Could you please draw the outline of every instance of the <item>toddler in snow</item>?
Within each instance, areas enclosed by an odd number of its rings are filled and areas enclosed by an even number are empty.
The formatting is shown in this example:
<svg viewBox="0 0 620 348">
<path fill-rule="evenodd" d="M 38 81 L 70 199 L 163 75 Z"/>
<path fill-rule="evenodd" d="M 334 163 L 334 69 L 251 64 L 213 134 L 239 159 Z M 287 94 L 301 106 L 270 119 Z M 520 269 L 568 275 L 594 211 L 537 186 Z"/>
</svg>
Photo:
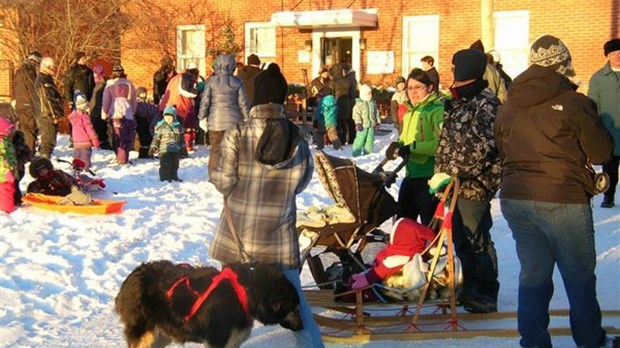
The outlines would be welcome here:
<svg viewBox="0 0 620 348">
<path fill-rule="evenodd" d="M 161 181 L 181 181 L 178 177 L 179 162 L 181 151 L 185 149 L 184 136 L 184 131 L 183 126 L 176 117 L 176 110 L 174 106 L 167 106 L 164 110 L 163 115 L 163 119 L 156 124 L 153 140 L 149 150 L 149 156 L 153 156 L 158 151 L 160 161 L 159 176 Z"/>
<path fill-rule="evenodd" d="M 433 230 L 428 227 L 408 218 L 400 218 L 394 223 L 390 237 L 390 241 L 385 248 L 377 254 L 375 260 L 371 269 L 365 272 L 352 275 L 352 289 L 358 289 L 363 288 L 376 282 L 381 281 L 395 274 L 401 270 L 403 266 L 413 258 L 415 254 L 420 253 L 425 249 L 427 242 L 432 241 L 435 237 Z"/>
<path fill-rule="evenodd" d="M 14 128 L 13 124 L 6 118 L 0 117 L 0 210 L 9 213 L 13 212 L 15 208 L 15 201 L 14 201 L 16 189 L 19 190 L 18 183 L 18 179 L 17 160 L 13 144 Z"/>
<path fill-rule="evenodd" d="M 334 148 L 334 149 L 339 150 L 342 146 L 338 137 L 336 128 L 338 109 L 335 98 L 332 91 L 329 87 L 324 87 L 317 95 L 317 107 L 315 111 L 315 120 L 317 123 L 317 128 L 315 132 L 314 142 L 319 150 L 323 148 L 325 140 L 324 138 L 326 133 L 329 140 Z"/>
<path fill-rule="evenodd" d="M 72 129 L 72 135 L 74 151 L 74 159 L 78 159 L 84 162 L 85 166 L 85 169 L 89 169 L 91 165 L 92 147 L 99 148 L 100 144 L 99 140 L 91 122 L 90 119 L 88 102 L 85 96 L 77 89 L 74 94 L 75 96 L 74 102 L 75 110 L 68 115 L 68 118 L 71 123 Z"/>
<path fill-rule="evenodd" d="M 356 136 L 352 146 L 352 156 L 356 157 L 360 155 L 372 153 L 373 149 L 374 137 L 375 132 L 379 127 L 380 123 L 378 111 L 376 103 L 372 98 L 372 91 L 370 87 L 366 85 L 360 85 L 360 97 L 356 101 L 354 108 L 353 106 L 352 118 L 356 125 Z"/>
</svg>

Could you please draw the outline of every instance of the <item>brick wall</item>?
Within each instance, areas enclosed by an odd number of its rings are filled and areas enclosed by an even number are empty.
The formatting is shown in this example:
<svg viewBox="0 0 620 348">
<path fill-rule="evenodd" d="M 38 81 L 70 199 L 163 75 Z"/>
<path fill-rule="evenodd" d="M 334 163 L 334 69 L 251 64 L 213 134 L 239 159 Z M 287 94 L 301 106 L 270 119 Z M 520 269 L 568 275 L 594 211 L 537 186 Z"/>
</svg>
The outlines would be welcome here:
<svg viewBox="0 0 620 348">
<path fill-rule="evenodd" d="M 358 74 L 362 80 L 377 85 L 391 85 L 401 70 L 402 48 L 402 16 L 440 15 L 440 46 L 439 57 L 435 57 L 440 66 L 440 75 L 445 87 L 453 80 L 449 70 L 452 53 L 467 47 L 481 37 L 480 0 L 446 0 L 428 1 L 396 0 L 388 1 L 376 0 L 356 1 L 351 4 L 351 0 L 307 0 L 300 3 L 296 0 L 285 1 L 269 0 L 261 2 L 261 6 L 251 6 L 252 0 L 211 0 L 210 4 L 229 14 L 235 24 L 237 43 L 244 44 L 244 22 L 269 22 L 272 13 L 289 10 L 299 3 L 295 11 L 342 9 L 349 5 L 351 9 L 374 8 L 378 10 L 378 28 L 362 28 L 361 37 L 367 39 L 367 50 L 394 51 L 396 73 L 387 75 L 365 75 L 366 55 L 361 53 L 361 70 Z M 527 0 L 518 1 L 506 0 L 494 0 L 494 11 L 530 10 L 529 42 L 544 34 L 550 34 L 560 37 L 570 49 L 578 75 L 586 86 L 590 76 L 604 64 L 605 60 L 602 51 L 602 44 L 610 38 L 620 36 L 617 26 L 612 33 L 613 22 L 618 26 L 620 10 L 613 11 L 613 4 L 619 0 L 601 0 L 586 2 L 579 0 L 559 0 L 549 1 Z M 276 62 L 281 66 L 288 82 L 303 82 L 302 69 L 312 70 L 311 63 L 297 63 L 298 50 L 303 50 L 304 41 L 311 39 L 312 31 L 286 28 L 276 28 Z M 163 52 L 156 47 L 148 50 L 124 48 L 122 52 L 123 64 L 129 76 L 136 84 L 152 88 L 152 77 Z M 189 6 L 190 1 L 162 0 L 162 4 L 181 11 Z M 166 36 L 175 41 L 175 33 L 158 33 Z M 122 38 L 123 47 L 131 46 L 128 38 Z M 242 61 L 242 54 L 237 58 Z"/>
</svg>

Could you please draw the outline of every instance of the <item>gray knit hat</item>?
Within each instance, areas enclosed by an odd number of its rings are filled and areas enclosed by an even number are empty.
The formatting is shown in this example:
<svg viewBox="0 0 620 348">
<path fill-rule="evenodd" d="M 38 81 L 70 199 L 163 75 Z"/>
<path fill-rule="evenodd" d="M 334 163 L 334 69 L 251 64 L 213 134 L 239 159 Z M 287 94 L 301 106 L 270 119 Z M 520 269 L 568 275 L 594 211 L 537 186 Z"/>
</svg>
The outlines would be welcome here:
<svg viewBox="0 0 620 348">
<path fill-rule="evenodd" d="M 544 35 L 539 38 L 532 44 L 528 60 L 528 64 L 531 65 L 535 64 L 540 66 L 547 67 L 559 73 L 568 77 L 574 77 L 576 74 L 572 64 L 572 59 L 569 50 L 560 39 L 550 35 Z"/>
</svg>

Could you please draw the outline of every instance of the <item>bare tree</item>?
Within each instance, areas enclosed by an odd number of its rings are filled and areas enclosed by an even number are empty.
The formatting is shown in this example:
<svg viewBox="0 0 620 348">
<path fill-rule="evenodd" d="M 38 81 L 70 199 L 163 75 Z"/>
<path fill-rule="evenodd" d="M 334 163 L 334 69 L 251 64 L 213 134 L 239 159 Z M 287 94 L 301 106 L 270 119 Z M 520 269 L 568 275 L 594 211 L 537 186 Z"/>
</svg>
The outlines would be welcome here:
<svg viewBox="0 0 620 348">
<path fill-rule="evenodd" d="M 54 57 L 59 70 L 58 76 L 62 76 L 67 67 L 71 64 L 76 51 L 83 51 L 92 56 L 107 59 L 112 59 L 120 57 L 120 37 L 130 26 L 130 18 L 121 10 L 128 0 L 57 0 L 53 1 L 41 0 L 1 0 L 0 5 L 0 17 L 4 17 L 4 25 L 0 33 L 0 49 L 16 61 L 23 59 L 29 51 L 38 50 L 45 56 Z"/>
</svg>

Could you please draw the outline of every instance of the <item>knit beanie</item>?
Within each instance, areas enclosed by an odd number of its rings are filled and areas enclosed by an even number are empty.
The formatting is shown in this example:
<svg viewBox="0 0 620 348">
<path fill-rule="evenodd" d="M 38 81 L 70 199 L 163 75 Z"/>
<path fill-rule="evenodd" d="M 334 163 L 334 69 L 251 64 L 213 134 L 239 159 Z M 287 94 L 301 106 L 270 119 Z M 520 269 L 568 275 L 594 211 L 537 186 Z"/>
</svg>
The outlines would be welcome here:
<svg viewBox="0 0 620 348">
<path fill-rule="evenodd" d="M 452 63 L 454 66 L 454 79 L 457 81 L 465 81 L 475 79 L 477 80 L 482 78 L 486 69 L 487 61 L 486 55 L 481 51 L 473 49 L 464 49 L 466 50 L 461 50 L 455 53 L 452 59 Z"/>
<path fill-rule="evenodd" d="M 620 39 L 616 38 L 608 41 L 604 44 L 604 53 L 606 57 L 609 53 L 620 50 Z"/>
<path fill-rule="evenodd" d="M 287 95 L 288 87 L 286 80 L 282 74 L 279 66 L 275 63 L 271 63 L 266 70 L 257 75 L 254 82 L 253 99 L 251 104 L 251 108 L 256 105 L 272 103 L 279 104 L 284 104 Z"/>
<path fill-rule="evenodd" d="M 176 119 L 176 108 L 174 106 L 170 105 L 168 106 L 166 106 L 163 113 L 164 117 L 166 115 L 171 115 L 175 117 Z"/>
<path fill-rule="evenodd" d="M 53 76 L 56 72 L 56 67 L 54 59 L 50 57 L 45 57 L 41 60 L 40 67 L 40 71 L 42 72 Z"/>
<path fill-rule="evenodd" d="M 247 64 L 250 65 L 260 65 L 260 61 L 259 57 L 255 54 L 252 54 L 247 57 Z"/>
<path fill-rule="evenodd" d="M 50 160 L 46 158 L 42 157 L 36 157 L 31 161 L 29 169 L 29 173 L 33 178 L 37 178 L 38 176 L 38 172 L 43 169 L 46 168 L 49 170 L 53 170 L 53 166 Z"/>
<path fill-rule="evenodd" d="M 28 60 L 33 61 L 37 63 L 41 63 L 42 57 L 42 55 L 37 51 L 33 51 L 28 54 Z"/>
<path fill-rule="evenodd" d="M 115 64 L 113 67 L 113 72 L 118 74 L 122 74 L 124 73 L 124 69 L 122 65 L 118 64 Z"/>
<path fill-rule="evenodd" d="M 528 64 L 531 65 L 535 64 L 540 66 L 547 67 L 559 73 L 568 77 L 574 77 L 576 74 L 572 64 L 572 59 L 569 50 L 560 39 L 550 35 L 544 35 L 539 38 L 532 44 L 528 60 Z"/>
<path fill-rule="evenodd" d="M 85 112 L 89 112 L 89 103 L 84 94 L 79 90 L 75 90 L 74 93 L 74 104 L 77 110 Z"/>
<path fill-rule="evenodd" d="M 396 86 L 400 83 L 406 83 L 406 81 L 404 77 L 402 76 L 400 76 L 396 78 L 395 82 L 395 86 Z"/>
</svg>

